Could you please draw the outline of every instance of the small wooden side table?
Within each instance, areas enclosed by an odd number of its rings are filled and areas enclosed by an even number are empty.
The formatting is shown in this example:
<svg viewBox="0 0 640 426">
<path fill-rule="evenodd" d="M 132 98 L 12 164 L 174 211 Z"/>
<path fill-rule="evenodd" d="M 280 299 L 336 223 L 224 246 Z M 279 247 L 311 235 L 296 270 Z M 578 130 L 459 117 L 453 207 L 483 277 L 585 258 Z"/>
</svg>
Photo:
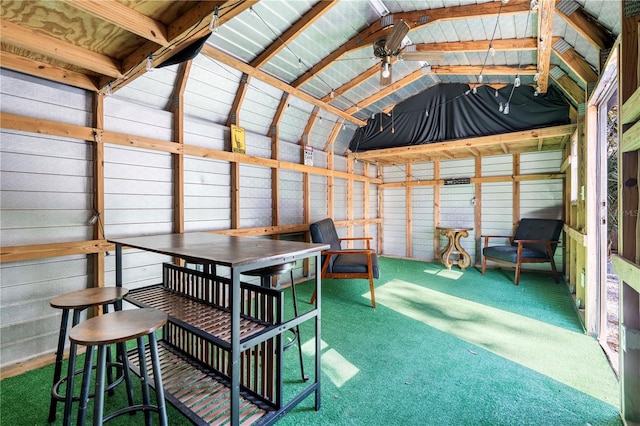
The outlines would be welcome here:
<svg viewBox="0 0 640 426">
<path fill-rule="evenodd" d="M 450 270 L 454 262 L 452 261 L 451 256 L 454 255 L 458 255 L 457 265 L 463 270 L 470 265 L 470 257 L 460 244 L 461 238 L 468 236 L 468 232 L 473 228 L 444 227 L 436 227 L 436 230 L 443 236 L 448 237 L 448 245 L 443 249 L 438 251 L 438 256 L 445 267 Z"/>
</svg>

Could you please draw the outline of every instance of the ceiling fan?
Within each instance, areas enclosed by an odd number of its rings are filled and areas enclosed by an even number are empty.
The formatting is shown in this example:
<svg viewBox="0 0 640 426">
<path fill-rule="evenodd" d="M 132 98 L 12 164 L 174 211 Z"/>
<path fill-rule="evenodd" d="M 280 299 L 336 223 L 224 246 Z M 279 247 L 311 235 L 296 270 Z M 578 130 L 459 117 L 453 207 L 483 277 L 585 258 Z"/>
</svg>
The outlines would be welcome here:
<svg viewBox="0 0 640 426">
<path fill-rule="evenodd" d="M 442 58 L 443 52 L 415 52 L 415 45 L 402 46 L 403 41 L 410 30 L 409 25 L 404 21 L 400 20 L 394 24 L 391 33 L 387 36 L 377 39 L 373 44 L 374 57 L 381 59 L 380 78 L 380 86 L 386 86 L 390 85 L 393 79 L 392 68 L 392 58 L 407 61 L 429 61 Z"/>
</svg>

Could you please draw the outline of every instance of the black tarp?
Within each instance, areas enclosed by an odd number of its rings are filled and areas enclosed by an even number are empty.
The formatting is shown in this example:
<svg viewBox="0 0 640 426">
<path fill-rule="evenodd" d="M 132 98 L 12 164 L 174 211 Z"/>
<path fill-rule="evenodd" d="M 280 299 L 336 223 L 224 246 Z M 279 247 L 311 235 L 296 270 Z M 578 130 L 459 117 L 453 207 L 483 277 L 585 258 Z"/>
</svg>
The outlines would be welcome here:
<svg viewBox="0 0 640 426">
<path fill-rule="evenodd" d="M 566 124 L 570 123 L 569 114 L 569 104 L 559 90 L 553 86 L 549 86 L 547 93 L 536 96 L 533 88 L 529 86 L 521 86 L 514 89 L 511 84 L 500 89 L 496 98 L 496 90 L 488 86 L 477 86 L 477 93 L 473 93 L 468 84 L 439 84 L 397 104 L 390 114 L 379 113 L 368 120 L 366 125 L 357 129 L 350 142 L 349 149 L 354 152 L 403 146 L 424 144 L 499 134 Z M 500 102 L 505 106 L 513 89 L 507 115 L 499 111 Z"/>
</svg>

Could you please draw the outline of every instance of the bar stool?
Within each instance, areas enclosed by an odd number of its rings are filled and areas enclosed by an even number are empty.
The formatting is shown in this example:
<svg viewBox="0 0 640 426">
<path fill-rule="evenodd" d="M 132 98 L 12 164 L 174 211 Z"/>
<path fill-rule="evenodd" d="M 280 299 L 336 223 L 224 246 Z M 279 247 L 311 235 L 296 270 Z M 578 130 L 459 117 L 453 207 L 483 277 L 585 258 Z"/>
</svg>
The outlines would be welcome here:
<svg viewBox="0 0 640 426">
<path fill-rule="evenodd" d="M 161 310 L 150 308 L 114 312 L 89 319 L 72 328 L 69 334 L 70 341 L 77 345 L 87 346 L 87 351 L 81 388 L 77 424 L 84 426 L 89 395 L 89 387 L 91 375 L 91 359 L 95 348 L 98 347 L 98 361 L 97 359 L 93 425 L 100 425 L 122 414 L 144 411 L 145 417 L 145 424 L 151 425 L 151 410 L 158 413 L 160 426 L 168 423 L 155 331 L 167 323 L 168 315 Z M 106 347 L 111 344 L 124 344 L 133 339 L 137 339 L 137 344 L 142 391 L 143 403 L 136 405 L 132 404 L 109 414 L 105 417 L 103 412 L 104 404 L 106 357 Z M 156 405 L 151 405 L 149 393 L 149 376 L 146 365 L 145 344 L 143 338 L 147 336 L 154 381 L 156 397 Z M 123 361 L 124 368 L 128 370 L 128 360 L 126 356 Z M 70 355 L 70 363 L 73 356 L 75 362 L 75 350 Z"/>
<path fill-rule="evenodd" d="M 294 314 L 297 318 L 298 312 L 296 291 L 294 283 L 293 270 L 294 262 L 291 262 L 283 264 L 275 265 L 254 270 L 243 272 L 244 275 L 251 276 L 260 277 L 261 281 L 261 286 L 264 288 L 271 288 L 271 280 L 273 276 L 282 275 L 288 272 L 290 275 Z M 297 325 L 290 330 L 294 335 L 292 340 L 283 346 L 283 351 L 289 349 L 293 344 L 297 342 L 302 381 L 307 381 L 310 377 L 305 374 L 303 360 L 300 336 L 299 325 Z M 279 290 L 280 286 L 278 282 L 276 289 Z"/>
<path fill-rule="evenodd" d="M 70 425 L 71 407 L 73 401 L 78 401 L 78 397 L 74 398 L 72 392 L 68 392 L 68 386 L 64 396 L 59 393 L 60 386 L 65 382 L 69 383 L 68 375 L 62 378 L 63 353 L 67 335 L 68 320 L 70 311 L 73 310 L 72 326 L 76 326 L 80 321 L 81 311 L 91 307 L 102 306 L 105 313 L 108 312 L 108 304 L 114 305 L 114 309 L 119 310 L 122 299 L 128 294 L 129 289 L 118 287 L 102 287 L 79 290 L 53 297 L 49 304 L 54 308 L 62 309 L 62 316 L 56 355 L 48 421 L 50 423 L 55 421 L 58 401 L 65 402 L 63 424 Z M 111 370 L 109 370 L 109 390 L 123 379 L 128 380 L 128 371 L 114 382 L 111 376 Z M 82 372 L 82 370 L 74 371 L 75 365 L 73 368 L 69 367 L 69 371 L 74 372 L 70 377 Z M 126 353 L 120 353 L 119 357 L 125 357 Z"/>
</svg>

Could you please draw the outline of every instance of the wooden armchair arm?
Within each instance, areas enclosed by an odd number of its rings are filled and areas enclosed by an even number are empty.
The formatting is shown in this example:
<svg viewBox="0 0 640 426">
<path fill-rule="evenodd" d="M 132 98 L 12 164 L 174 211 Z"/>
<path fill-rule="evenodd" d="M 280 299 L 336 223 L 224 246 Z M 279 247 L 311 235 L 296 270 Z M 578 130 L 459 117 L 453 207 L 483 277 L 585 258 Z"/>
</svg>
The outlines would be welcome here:
<svg viewBox="0 0 640 426">
<path fill-rule="evenodd" d="M 369 249 L 370 249 L 370 241 L 374 238 L 370 237 L 347 237 L 343 238 L 339 238 L 339 240 L 340 242 L 345 241 L 360 241 L 358 240 L 366 241 L 366 248 Z"/>
</svg>

